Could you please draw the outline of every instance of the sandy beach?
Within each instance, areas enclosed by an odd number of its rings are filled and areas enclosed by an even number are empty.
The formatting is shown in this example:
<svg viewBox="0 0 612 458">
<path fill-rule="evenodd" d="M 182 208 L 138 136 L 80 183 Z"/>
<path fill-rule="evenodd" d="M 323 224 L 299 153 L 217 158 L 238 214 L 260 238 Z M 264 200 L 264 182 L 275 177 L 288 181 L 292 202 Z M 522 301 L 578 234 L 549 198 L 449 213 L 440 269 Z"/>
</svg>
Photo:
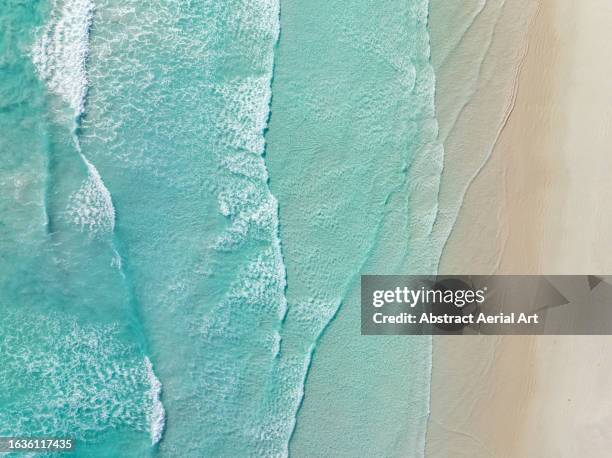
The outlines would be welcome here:
<svg viewBox="0 0 612 458">
<path fill-rule="evenodd" d="M 440 218 L 453 218 L 453 204 L 460 199 L 456 223 L 443 253 L 440 273 L 605 274 L 612 272 L 612 260 L 607 256 L 606 239 L 612 228 L 612 212 L 606 199 L 612 187 L 611 125 L 612 117 L 612 67 L 609 58 L 612 6 L 605 1 L 585 2 L 553 1 L 463 2 L 456 12 L 443 11 L 442 0 L 433 0 L 431 8 L 432 59 L 437 74 L 437 111 L 447 159 L 440 200 L 451 210 Z M 479 457 L 608 456 L 612 445 L 612 396 L 608 390 L 612 379 L 612 364 L 604 357 L 611 338 L 562 336 L 520 337 L 434 337 L 432 396 L 426 455 Z"/>
</svg>

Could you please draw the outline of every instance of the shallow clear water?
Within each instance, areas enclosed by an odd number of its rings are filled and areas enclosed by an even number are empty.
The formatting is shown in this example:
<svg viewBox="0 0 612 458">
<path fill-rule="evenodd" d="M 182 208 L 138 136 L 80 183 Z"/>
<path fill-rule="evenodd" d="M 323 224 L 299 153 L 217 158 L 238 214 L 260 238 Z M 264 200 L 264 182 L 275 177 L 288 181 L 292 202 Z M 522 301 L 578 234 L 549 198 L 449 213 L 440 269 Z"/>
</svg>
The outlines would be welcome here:
<svg viewBox="0 0 612 458">
<path fill-rule="evenodd" d="M 436 272 L 440 244 L 429 234 L 435 217 L 442 150 L 436 141 L 437 133 L 433 102 L 434 79 L 429 60 L 426 2 L 405 2 L 347 1 L 340 3 L 313 0 L 309 2 L 283 1 L 281 37 L 276 59 L 271 120 L 269 124 L 267 158 L 273 194 L 279 198 L 281 230 L 287 273 L 288 316 L 283 326 L 284 351 L 310 367 L 290 451 L 296 456 L 420 456 L 423 452 L 426 418 L 428 411 L 431 344 L 430 338 L 364 337 L 360 335 L 359 278 L 360 273 L 415 273 Z"/>
<path fill-rule="evenodd" d="M 435 142 L 437 125 L 433 116 L 433 76 L 429 62 L 426 2 L 312 2 L 261 0 L 199 1 L 51 0 L 41 3 L 5 2 L 0 12 L 2 40 L 0 193 L 0 302 L 5 318 L 0 328 L 0 351 L 5 361 L 0 374 L 0 435 L 71 435 L 79 438 L 79 456 L 263 456 L 344 454 L 381 450 L 386 454 L 422 453 L 428 402 L 431 347 L 428 339 L 374 339 L 359 337 L 358 280 L 360 273 L 432 272 L 436 265 L 441 244 L 429 237 L 434 218 L 442 152 Z"/>
</svg>

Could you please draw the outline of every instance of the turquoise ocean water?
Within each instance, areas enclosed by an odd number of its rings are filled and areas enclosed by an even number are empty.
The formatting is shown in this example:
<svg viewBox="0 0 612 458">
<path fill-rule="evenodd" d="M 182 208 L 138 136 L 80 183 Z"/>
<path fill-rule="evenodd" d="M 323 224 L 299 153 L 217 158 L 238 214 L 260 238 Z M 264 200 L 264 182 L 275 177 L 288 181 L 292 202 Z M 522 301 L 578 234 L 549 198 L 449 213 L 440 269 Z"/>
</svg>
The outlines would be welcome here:
<svg viewBox="0 0 612 458">
<path fill-rule="evenodd" d="M 429 60 L 426 0 L 375 1 L 213 0 L 56 0 L 36 1 L 4 0 L 0 2 L 0 307 L 4 316 L 0 329 L 0 436 L 76 436 L 79 456 L 292 456 L 422 455 L 428 410 L 431 342 L 426 338 L 367 338 L 359 336 L 359 273 L 435 272 L 442 243 L 432 237 L 443 152 L 438 145 L 433 103 L 434 77 Z"/>
</svg>

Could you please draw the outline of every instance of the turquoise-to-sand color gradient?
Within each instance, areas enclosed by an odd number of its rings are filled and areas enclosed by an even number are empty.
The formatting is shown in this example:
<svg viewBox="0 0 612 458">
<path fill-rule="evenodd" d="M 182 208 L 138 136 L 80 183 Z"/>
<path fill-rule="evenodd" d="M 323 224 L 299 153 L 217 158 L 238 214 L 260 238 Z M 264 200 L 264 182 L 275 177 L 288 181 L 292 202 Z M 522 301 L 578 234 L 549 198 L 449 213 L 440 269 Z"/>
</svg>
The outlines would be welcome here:
<svg viewBox="0 0 612 458">
<path fill-rule="evenodd" d="M 437 138 L 426 0 L 308 0 L 43 0 L 1 0 L 0 5 L 0 349 L 0 436 L 51 437 L 67 436 L 77 438 L 76 456 L 175 457 L 305 456 L 423 456 L 428 411 L 432 345 L 429 337 L 366 337 L 360 335 L 359 274 L 435 273 L 443 241 L 434 228 L 443 152 Z"/>
</svg>

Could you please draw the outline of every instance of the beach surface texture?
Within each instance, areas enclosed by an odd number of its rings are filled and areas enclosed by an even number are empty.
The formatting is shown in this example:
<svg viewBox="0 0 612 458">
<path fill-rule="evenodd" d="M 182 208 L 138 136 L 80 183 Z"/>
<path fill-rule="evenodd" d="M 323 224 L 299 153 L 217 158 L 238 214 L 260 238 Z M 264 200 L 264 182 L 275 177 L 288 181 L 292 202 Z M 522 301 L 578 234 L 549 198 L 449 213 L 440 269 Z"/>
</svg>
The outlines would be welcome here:
<svg viewBox="0 0 612 458">
<path fill-rule="evenodd" d="M 448 3 L 432 0 L 430 14 L 432 53 L 437 82 L 436 108 L 445 152 L 445 164 L 473 157 L 468 179 L 456 176 L 457 167 L 445 166 L 448 186 L 466 186 L 460 212 L 441 259 L 440 272 L 487 274 L 607 274 L 612 268 L 605 246 L 612 226 L 612 213 L 606 200 L 611 187 L 612 157 L 609 153 L 611 141 L 612 66 L 606 56 L 610 47 L 607 24 L 612 20 L 612 7 L 606 2 L 519 1 L 511 2 L 463 2 L 456 14 L 449 14 Z M 612 441 L 610 430 L 612 399 L 608 388 L 612 366 L 605 353 L 612 340 L 604 336 L 495 336 L 463 337 L 434 337 L 431 414 L 428 429 L 427 456 L 506 457 L 547 456 L 573 457 L 585 454 L 595 457 L 608 456 Z"/>
</svg>

